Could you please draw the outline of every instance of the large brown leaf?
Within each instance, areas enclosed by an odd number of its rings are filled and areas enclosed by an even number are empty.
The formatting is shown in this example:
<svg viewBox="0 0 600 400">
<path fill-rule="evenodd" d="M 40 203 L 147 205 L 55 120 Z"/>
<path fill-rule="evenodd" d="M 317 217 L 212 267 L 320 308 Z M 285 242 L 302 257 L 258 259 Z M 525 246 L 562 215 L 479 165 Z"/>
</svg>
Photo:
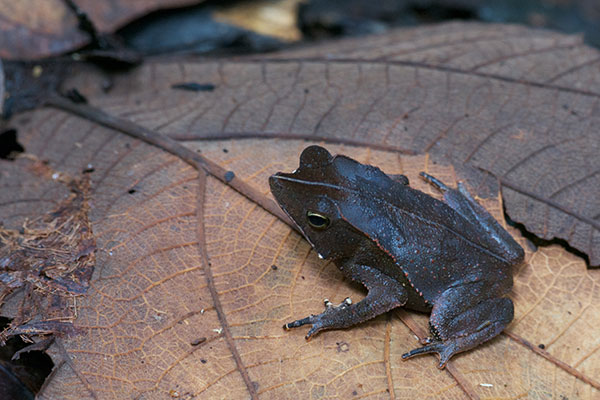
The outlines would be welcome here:
<svg viewBox="0 0 600 400">
<path fill-rule="evenodd" d="M 58 367 L 43 391 L 44 398 L 271 398 L 466 398 L 596 398 L 600 393 L 600 339 L 594 332 L 600 321 L 600 270 L 587 269 L 584 261 L 555 245 L 532 252 L 516 229 L 510 232 L 528 249 L 527 260 L 515 273 L 515 320 L 503 336 L 455 358 L 445 371 L 437 371 L 435 358 L 428 356 L 402 362 L 399 355 L 417 345 L 413 335 L 426 332 L 427 316 L 397 311 L 348 330 L 324 332 L 306 344 L 303 328 L 284 333 L 282 323 L 320 310 L 325 296 L 336 303 L 351 295 L 356 302 L 365 292 L 345 280 L 333 265 L 319 260 L 306 241 L 255 201 L 269 208 L 267 178 L 274 171 L 295 169 L 301 149 L 321 135 L 329 149 L 381 167 L 386 173 L 408 173 L 413 185 L 434 194 L 415 174 L 423 169 L 449 183 L 463 177 L 472 191 L 493 194 L 481 202 L 501 220 L 501 204 L 495 191 L 456 160 L 463 146 L 476 144 L 491 115 L 501 116 L 498 96 L 509 111 L 521 96 L 551 89 L 504 79 L 424 66 L 395 64 L 390 62 L 324 61 L 324 56 L 314 55 L 315 60 L 161 63 L 148 65 L 116 80 L 114 92 L 102 95 L 95 75 L 76 76 L 69 82 L 87 93 L 91 103 L 105 110 L 109 115 L 78 105 L 67 112 L 49 108 L 21 115 L 15 122 L 27 154 L 12 162 L 0 160 L 0 217 L 6 228 L 18 232 L 27 219 L 51 214 L 69 197 L 68 177 L 90 177 L 90 191 L 83 194 L 96 244 L 96 267 L 87 293 L 73 299 L 74 325 L 82 333 L 58 338 L 50 351 Z M 444 30 L 458 42 L 477 29 L 479 37 L 517 30 L 512 40 L 534 46 L 540 36 L 559 41 L 571 38 L 515 28 L 454 25 L 405 32 L 381 39 L 401 47 L 401 37 L 411 41 L 429 36 L 431 49 Z M 480 167 L 493 171 L 518 139 L 501 130 L 478 148 L 490 157 L 472 156 Z M 211 83 L 215 89 L 197 92 L 173 90 L 171 85 L 184 82 Z M 17 315 L 24 300 L 17 291 L 3 306 L 4 315 Z M 554 89 L 584 108 L 588 95 Z M 449 126 L 454 108 L 469 109 L 470 116 Z M 415 142 L 429 149 L 429 154 L 408 156 L 401 148 L 417 149 Z M 154 134 L 153 129 L 185 140 L 185 147 Z M 549 107 L 545 116 L 555 121 L 562 107 Z M 436 126 L 439 138 L 432 147 L 426 145 Z M 585 121 L 572 126 L 591 137 Z M 592 204 L 598 200 L 583 190 L 579 194 Z M 363 52 L 373 50 L 373 43 L 364 42 Z M 141 134 L 150 145 L 128 136 Z M 356 48 L 361 41 L 339 47 Z M 46 170 L 34 167 L 47 160 Z M 452 144 L 440 152 L 445 140 Z"/>
<path fill-rule="evenodd" d="M 344 41 L 331 45 L 281 54 L 271 60 L 259 59 L 251 61 L 149 65 L 119 81 L 113 94 L 96 97 L 104 109 L 183 140 L 222 137 L 242 138 L 255 137 L 309 138 L 395 150 L 402 149 L 418 152 L 430 152 L 459 168 L 471 181 L 481 196 L 493 194 L 500 178 L 509 216 L 540 237 L 546 239 L 559 238 L 588 255 L 592 267 L 600 265 L 600 222 L 597 214 L 600 207 L 600 162 L 597 131 L 600 116 L 597 101 L 600 94 L 600 54 L 581 43 L 581 38 L 511 26 L 449 24 L 398 32 L 374 38 Z M 219 87 L 212 95 L 189 94 L 170 90 L 172 83 L 189 80 L 208 82 Z M 145 108 L 132 104 L 132 95 L 142 102 L 152 96 L 152 104 Z"/>
</svg>

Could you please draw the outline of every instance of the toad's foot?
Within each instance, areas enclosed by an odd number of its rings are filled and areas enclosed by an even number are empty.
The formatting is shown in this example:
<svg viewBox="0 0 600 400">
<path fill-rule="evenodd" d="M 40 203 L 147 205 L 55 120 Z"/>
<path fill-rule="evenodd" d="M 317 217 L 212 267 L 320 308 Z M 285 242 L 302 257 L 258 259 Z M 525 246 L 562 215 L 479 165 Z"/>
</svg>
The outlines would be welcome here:
<svg viewBox="0 0 600 400">
<path fill-rule="evenodd" d="M 365 298 L 355 304 L 348 298 L 339 305 L 335 307 L 329 300 L 325 300 L 325 311 L 317 315 L 312 315 L 284 325 L 283 329 L 290 329 L 305 325 L 313 325 L 306 336 L 307 340 L 322 330 L 329 329 L 347 328 L 375 317 L 394 308 L 404 305 L 408 297 L 403 286 L 396 281 L 375 268 L 365 265 L 355 264 L 350 262 L 341 268 L 343 272 L 355 281 L 363 283 L 369 291 Z"/>
<path fill-rule="evenodd" d="M 354 305 L 348 297 L 339 306 L 333 306 L 329 300 L 325 300 L 325 311 L 318 315 L 314 315 L 285 324 L 283 328 L 288 329 L 310 324 L 312 327 L 306 336 L 307 340 L 322 330 L 345 328 L 355 325 L 373 318 L 394 308 L 404 305 L 407 300 L 407 293 L 403 286 L 391 278 L 374 268 L 365 265 L 349 264 L 344 266 L 343 271 L 352 277 L 352 279 L 363 283 L 368 288 L 368 295 L 363 299 Z"/>
<path fill-rule="evenodd" d="M 470 349 L 498 335 L 513 318 L 513 303 L 507 298 L 493 298 L 483 302 L 457 316 L 451 321 L 444 321 L 439 328 L 441 339 L 436 339 L 426 346 L 414 349 L 402 355 L 402 359 L 405 360 L 414 356 L 429 353 L 437 353 L 440 359 L 438 368 L 442 370 L 453 355 Z"/>
<path fill-rule="evenodd" d="M 282 327 L 287 330 L 309 324 L 313 326 L 306 335 L 306 339 L 309 340 L 317 333 L 322 330 L 337 327 L 332 324 L 336 319 L 336 315 L 343 314 L 343 310 L 352 305 L 352 301 L 348 296 L 341 304 L 334 306 L 328 299 L 324 299 L 325 310 L 323 313 L 316 315 L 312 315 L 286 324 Z"/>
</svg>

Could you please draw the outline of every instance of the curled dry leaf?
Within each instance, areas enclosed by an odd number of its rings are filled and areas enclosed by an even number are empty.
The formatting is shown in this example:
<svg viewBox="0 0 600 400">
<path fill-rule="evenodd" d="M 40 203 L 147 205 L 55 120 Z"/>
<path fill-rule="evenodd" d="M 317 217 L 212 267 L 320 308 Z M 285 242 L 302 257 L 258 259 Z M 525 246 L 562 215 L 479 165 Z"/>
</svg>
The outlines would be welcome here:
<svg viewBox="0 0 600 400">
<path fill-rule="evenodd" d="M 118 0 L 110 1 L 80 0 L 73 1 L 85 12 L 96 28 L 101 32 L 108 33 L 112 32 L 137 18 L 158 10 L 192 5 L 197 4 L 202 2 L 202 0 Z"/>
<path fill-rule="evenodd" d="M 85 119 L 50 107 L 20 115 L 16 121 L 20 141 L 29 155 L 70 176 L 78 176 L 92 164 L 89 219 L 98 250 L 89 290 L 78 299 L 75 325 L 82 333 L 57 340 L 49 351 L 59 368 L 44 388 L 43 398 L 216 398 L 416 398 L 557 397 L 592 399 L 599 395 L 600 339 L 594 333 L 599 321 L 600 270 L 587 269 L 584 261 L 555 245 L 532 252 L 516 230 L 510 231 L 528 251 L 527 260 L 515 273 L 515 319 L 505 334 L 451 361 L 447 371 L 438 371 L 434 357 L 426 356 L 402 362 L 401 354 L 416 345 L 414 334 L 427 330 L 427 315 L 394 312 L 348 330 L 324 332 L 307 343 L 302 328 L 284 333 L 282 323 L 321 310 L 323 297 L 340 304 L 349 295 L 356 302 L 365 292 L 348 282 L 333 265 L 319 260 L 306 241 L 281 221 L 231 187 L 243 181 L 259 196 L 269 196 L 267 177 L 275 171 L 295 169 L 301 150 L 320 136 L 329 150 L 380 166 L 387 173 L 406 173 L 414 186 L 435 193 L 415 175 L 422 169 L 449 183 L 464 178 L 473 192 L 481 191 L 488 196 L 479 200 L 501 221 L 501 200 L 478 174 L 455 162 L 460 143 L 470 144 L 464 132 L 477 132 L 489 110 L 514 110 L 510 100 L 538 90 L 536 86 L 426 67 L 371 63 L 278 60 L 274 61 L 167 63 L 147 65 L 117 81 L 113 93 L 97 94 L 95 76 L 76 76 L 71 80 L 94 104 L 109 112 L 184 141 L 185 147 L 235 174 L 228 179 L 205 173 L 191 157 L 181 157 L 168 140 L 155 147 L 128 136 L 136 127 L 113 118 L 113 129 L 98 123 L 90 113 Z M 49 212 L 69 191 L 25 170 L 23 156 L 12 162 L 0 160 L 0 215 L 7 229 L 18 229 L 26 218 Z M 498 30 L 519 31 L 518 42 L 536 45 L 540 36 L 559 41 L 566 37 L 512 28 L 483 28 L 477 25 L 453 25 L 390 35 L 389 42 L 445 30 L 458 42 L 474 32 L 494 36 Z M 476 107 L 480 110 L 468 118 L 469 123 L 435 143 L 452 142 L 445 157 L 435 144 L 426 155 L 406 155 L 399 149 L 423 149 L 433 133 L 444 132 L 455 108 Z M 514 143 L 506 131 L 489 139 L 479 148 L 506 154 Z M 215 84 L 214 91 L 192 92 L 169 89 L 173 84 L 192 81 Z M 17 312 L 19 303 L 9 298 L 3 306 L 3 313 Z M 545 344 L 544 353 L 523 345 L 523 338 L 534 345 Z"/>
<path fill-rule="evenodd" d="M 7 59 L 35 59 L 58 54 L 71 50 L 85 44 L 89 41 L 85 33 L 79 31 L 77 18 L 69 9 L 64 0 L 0 0 L 0 57 Z"/>
<path fill-rule="evenodd" d="M 36 59 L 64 53 L 78 48 L 90 42 L 90 35 L 79 28 L 79 22 L 74 11 L 67 5 L 67 1 L 61 0 L 0 0 L 0 57 L 13 60 Z M 200 0 L 116 0 L 112 1 L 72 0 L 73 4 L 85 13 L 96 29 L 101 33 L 110 33 L 139 17 L 160 9 L 179 7 L 200 3 Z"/>
</svg>

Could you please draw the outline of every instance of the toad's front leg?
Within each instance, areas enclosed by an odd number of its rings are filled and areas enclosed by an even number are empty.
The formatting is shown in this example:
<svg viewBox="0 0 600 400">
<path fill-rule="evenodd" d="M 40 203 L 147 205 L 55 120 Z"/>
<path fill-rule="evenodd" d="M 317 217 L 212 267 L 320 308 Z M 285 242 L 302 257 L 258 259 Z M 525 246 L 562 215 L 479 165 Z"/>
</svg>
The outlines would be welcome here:
<svg viewBox="0 0 600 400">
<path fill-rule="evenodd" d="M 404 305 L 407 300 L 406 290 L 396 281 L 374 268 L 362 265 L 348 266 L 351 270 L 349 275 L 355 280 L 359 281 L 367 287 L 368 295 L 362 300 L 355 304 L 347 299 L 338 306 L 333 306 L 327 300 L 325 311 L 317 315 L 313 315 L 285 324 L 283 329 L 289 329 L 309 324 L 313 326 L 306 336 L 307 340 L 320 331 L 330 329 L 346 328 L 373 318 L 394 308 Z"/>
</svg>

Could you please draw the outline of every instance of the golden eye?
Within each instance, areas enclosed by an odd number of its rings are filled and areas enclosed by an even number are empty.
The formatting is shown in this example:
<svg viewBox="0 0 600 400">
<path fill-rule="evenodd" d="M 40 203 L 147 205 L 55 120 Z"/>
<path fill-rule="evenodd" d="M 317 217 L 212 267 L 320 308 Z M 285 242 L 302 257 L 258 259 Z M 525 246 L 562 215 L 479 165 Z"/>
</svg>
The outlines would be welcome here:
<svg viewBox="0 0 600 400">
<path fill-rule="evenodd" d="M 309 211 L 307 213 L 307 219 L 310 226 L 317 229 L 324 229 L 328 227 L 330 223 L 330 222 L 329 218 L 323 215 Z"/>
</svg>

